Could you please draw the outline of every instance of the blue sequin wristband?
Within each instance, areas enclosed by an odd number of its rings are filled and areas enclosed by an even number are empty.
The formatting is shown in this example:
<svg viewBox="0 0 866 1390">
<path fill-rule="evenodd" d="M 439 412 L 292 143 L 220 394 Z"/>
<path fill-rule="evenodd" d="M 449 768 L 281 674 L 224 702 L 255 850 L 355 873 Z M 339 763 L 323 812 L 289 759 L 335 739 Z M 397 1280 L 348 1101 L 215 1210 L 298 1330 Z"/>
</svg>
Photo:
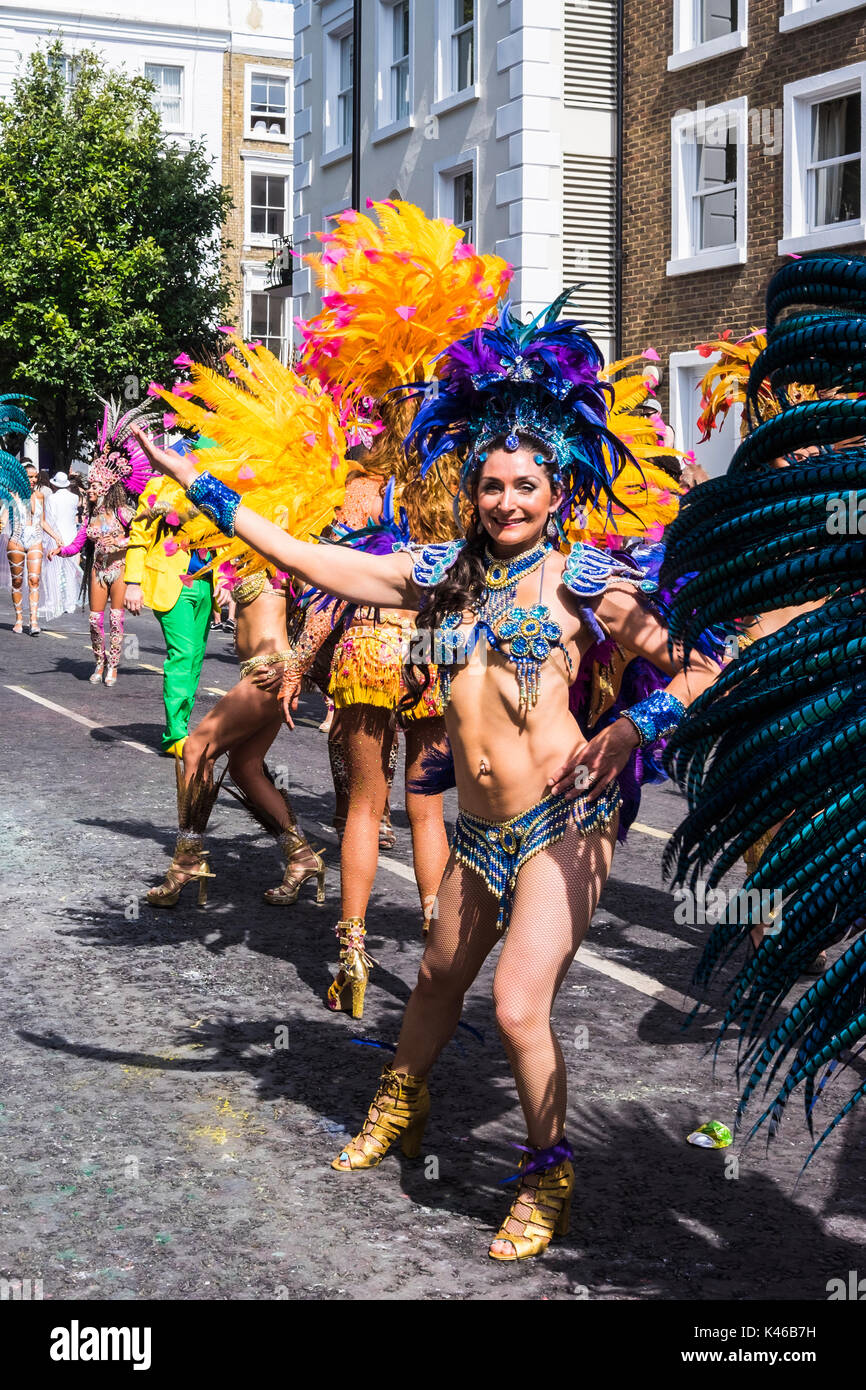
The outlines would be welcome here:
<svg viewBox="0 0 866 1390">
<path fill-rule="evenodd" d="M 196 507 L 213 521 L 222 533 L 228 537 L 234 537 L 234 523 L 235 515 L 242 499 L 238 494 L 206 471 L 197 476 L 187 490 L 185 495 Z"/>
<path fill-rule="evenodd" d="M 663 691 L 656 691 L 645 700 L 627 710 L 622 712 L 622 716 L 631 722 L 640 736 L 640 747 L 645 747 L 667 737 L 675 731 L 685 714 L 685 707 L 678 698 Z"/>
</svg>

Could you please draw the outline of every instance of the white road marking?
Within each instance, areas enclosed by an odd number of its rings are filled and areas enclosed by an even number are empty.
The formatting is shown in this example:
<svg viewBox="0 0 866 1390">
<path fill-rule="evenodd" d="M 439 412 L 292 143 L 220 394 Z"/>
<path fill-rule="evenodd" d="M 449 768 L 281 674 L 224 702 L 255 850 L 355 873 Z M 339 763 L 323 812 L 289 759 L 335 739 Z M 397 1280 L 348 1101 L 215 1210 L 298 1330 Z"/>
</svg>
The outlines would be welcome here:
<svg viewBox="0 0 866 1390">
<path fill-rule="evenodd" d="M 629 830 L 634 830 L 660 839 L 667 840 L 671 838 L 671 832 L 663 831 L 636 821 L 635 820 Z"/>
<path fill-rule="evenodd" d="M 689 1012 L 696 1001 L 670 989 L 649 976 L 604 958 L 585 945 L 576 956 L 577 964 L 606 976 L 650 998 L 656 999 L 681 1013 Z M 158 751 L 132 740 L 120 738 L 105 726 L 80 715 L 19 686 L 7 685 L 7 689 L 60 714 L 87 728 L 103 730 L 112 740 L 151 755 L 158 755 Z M 378 863 L 389 873 L 411 883 L 415 882 L 413 870 L 400 862 L 380 853 Z M 669 834 L 635 822 L 631 828 L 668 840 Z M 331 827 L 320 823 L 320 828 L 325 831 L 328 839 L 333 845 L 339 842 Z M 301 719 L 294 721 L 318 729 L 318 725 L 310 720 Z"/>
<path fill-rule="evenodd" d="M 670 989 L 652 977 L 602 957 L 590 948 L 584 945 L 580 949 L 576 958 L 576 964 L 592 969 L 649 997 L 659 1000 L 679 1012 L 686 1013 L 692 1009 L 696 1001 L 685 995 Z"/>
<path fill-rule="evenodd" d="M 77 714 L 30 691 L 23 687 L 8 684 L 5 688 L 66 717 L 90 729 L 103 731 L 110 739 L 148 754 L 158 755 L 156 750 L 138 742 L 120 737 L 109 728 L 104 725 Z"/>
<path fill-rule="evenodd" d="M 42 629 L 40 635 L 57 640 L 68 640 L 67 634 L 65 634 Z"/>
</svg>

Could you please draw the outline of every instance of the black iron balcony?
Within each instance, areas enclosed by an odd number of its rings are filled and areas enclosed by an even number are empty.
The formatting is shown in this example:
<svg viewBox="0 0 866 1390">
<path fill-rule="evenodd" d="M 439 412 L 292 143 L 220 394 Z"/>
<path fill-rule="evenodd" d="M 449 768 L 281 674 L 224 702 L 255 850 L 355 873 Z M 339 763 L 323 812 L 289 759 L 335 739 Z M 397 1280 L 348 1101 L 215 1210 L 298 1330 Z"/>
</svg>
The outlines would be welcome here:
<svg viewBox="0 0 866 1390">
<path fill-rule="evenodd" d="M 288 237 L 273 238 L 273 255 L 268 265 L 266 287 L 266 291 L 278 297 L 290 297 L 292 293 L 292 286 L 294 261 L 292 240 Z"/>
</svg>

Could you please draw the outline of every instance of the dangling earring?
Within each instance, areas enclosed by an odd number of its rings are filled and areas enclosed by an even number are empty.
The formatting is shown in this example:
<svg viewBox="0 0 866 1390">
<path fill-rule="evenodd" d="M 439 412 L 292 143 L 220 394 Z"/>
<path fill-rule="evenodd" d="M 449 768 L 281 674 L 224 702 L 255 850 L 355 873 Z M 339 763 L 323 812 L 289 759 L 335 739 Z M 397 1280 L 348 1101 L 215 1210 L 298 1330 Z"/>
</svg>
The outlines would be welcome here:
<svg viewBox="0 0 866 1390">
<path fill-rule="evenodd" d="M 550 513 L 546 529 L 547 536 L 553 543 L 557 540 L 559 535 L 553 513 Z"/>
</svg>

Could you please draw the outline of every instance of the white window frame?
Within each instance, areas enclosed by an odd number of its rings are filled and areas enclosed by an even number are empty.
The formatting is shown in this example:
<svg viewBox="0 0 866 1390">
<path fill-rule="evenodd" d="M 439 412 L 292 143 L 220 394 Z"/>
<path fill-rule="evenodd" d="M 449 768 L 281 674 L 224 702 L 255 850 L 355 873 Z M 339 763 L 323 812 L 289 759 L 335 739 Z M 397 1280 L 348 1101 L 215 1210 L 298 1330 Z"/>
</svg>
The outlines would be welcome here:
<svg viewBox="0 0 866 1390">
<path fill-rule="evenodd" d="M 244 279 L 243 326 L 242 335 L 247 342 L 263 340 L 253 336 L 251 325 L 252 307 L 251 299 L 254 294 L 266 294 L 266 279 L 264 274 L 260 276 L 256 275 L 251 267 L 246 267 Z M 282 332 L 279 336 L 281 351 L 277 354 L 283 364 L 287 362 L 292 343 L 290 332 L 291 320 L 291 299 L 286 296 L 268 296 L 278 305 L 282 318 Z"/>
<path fill-rule="evenodd" d="M 251 192 L 251 183 L 253 175 L 284 178 L 286 182 L 285 216 L 283 236 L 291 235 L 292 217 L 292 167 L 288 159 L 275 156 L 269 159 L 256 154 L 255 158 L 244 158 L 244 244 L 249 247 L 271 247 L 275 237 L 273 233 L 253 233 L 251 226 L 252 203 Z"/>
<path fill-rule="evenodd" d="M 180 98 L 181 116 L 178 124 L 170 124 L 163 122 L 162 127 L 167 133 L 190 133 L 190 123 L 188 118 L 189 84 L 188 64 L 181 61 L 165 61 L 160 57 L 145 57 L 142 61 L 141 74 L 146 77 L 148 66 L 163 68 L 173 68 L 181 71 L 181 83 Z"/>
<path fill-rule="evenodd" d="M 785 9 L 779 21 L 780 31 L 786 32 L 861 8 L 866 4 L 866 0 L 785 0 Z"/>
<path fill-rule="evenodd" d="M 289 145 L 292 141 L 293 101 L 292 72 L 291 68 L 279 66 L 261 66 L 254 64 L 246 64 L 244 79 L 244 140 L 259 140 Z M 252 128 L 251 95 L 253 78 L 262 77 L 286 79 L 286 135 L 274 133 L 257 131 Z"/>
<path fill-rule="evenodd" d="M 396 135 L 413 129 L 415 124 L 414 91 L 415 12 L 416 8 L 415 0 L 409 0 L 409 51 L 408 55 L 409 93 L 409 112 L 400 118 L 395 115 L 393 99 L 393 72 L 395 65 L 393 47 L 394 9 L 403 0 L 378 0 L 376 19 L 376 127 L 371 138 L 371 143 L 378 144 Z"/>
<path fill-rule="evenodd" d="M 739 28 L 714 40 L 699 42 L 697 36 L 698 5 L 701 0 L 674 0 L 673 11 L 673 51 L 667 61 L 667 69 L 672 71 L 716 58 L 725 54 L 746 48 L 748 44 L 748 0 L 740 0 Z"/>
<path fill-rule="evenodd" d="M 437 116 L 481 97 L 481 85 L 479 77 L 482 37 L 480 19 L 482 0 L 474 0 L 474 81 L 469 87 L 454 91 L 453 38 L 454 31 L 452 26 L 454 0 L 433 0 L 435 7 L 435 73 L 434 100 L 431 106 L 431 113 Z"/>
<path fill-rule="evenodd" d="M 713 106 L 675 114 L 671 123 L 671 259 L 667 262 L 666 273 L 670 277 L 743 264 L 747 261 L 748 197 L 748 100 L 745 96 Z M 729 131 L 736 131 L 737 161 L 736 190 L 736 240 L 731 245 L 700 250 L 695 249 L 692 230 L 692 207 L 695 179 L 696 138 L 702 130 L 718 133 L 722 124 Z"/>
<path fill-rule="evenodd" d="M 866 61 L 785 85 L 783 90 L 784 112 L 784 166 L 783 235 L 777 247 L 780 256 L 855 244 L 866 240 Z M 818 102 L 853 93 L 859 90 L 861 98 L 861 206 L 859 219 L 814 230 L 809 229 L 806 167 L 811 141 L 811 106 Z"/>
<path fill-rule="evenodd" d="M 684 452 L 695 451 L 697 463 L 701 461 L 697 453 L 698 442 L 695 438 L 695 422 L 700 406 L 700 399 L 697 392 L 684 392 L 681 371 L 700 367 L 704 373 L 715 363 L 720 360 L 721 354 L 717 352 L 705 357 L 696 350 L 674 352 L 670 353 L 668 374 L 670 401 L 669 420 L 674 433 L 675 447 Z M 732 454 L 740 442 L 740 420 L 743 407 L 735 404 L 726 415 L 722 430 L 731 430 Z"/>
<path fill-rule="evenodd" d="M 478 170 L 479 146 L 463 150 L 457 158 L 437 163 L 434 167 L 434 216 L 454 222 L 454 181 L 459 175 L 469 172 L 473 175 L 474 211 L 473 226 L 473 236 L 465 240 L 476 246 L 479 233 L 479 189 Z"/>
<path fill-rule="evenodd" d="M 345 15 L 323 30 L 323 64 L 324 76 L 323 127 L 321 167 L 325 167 L 351 155 L 351 141 L 338 143 L 339 128 L 338 119 L 339 114 L 340 48 L 342 40 L 353 33 L 351 13 L 347 19 Z"/>
</svg>

